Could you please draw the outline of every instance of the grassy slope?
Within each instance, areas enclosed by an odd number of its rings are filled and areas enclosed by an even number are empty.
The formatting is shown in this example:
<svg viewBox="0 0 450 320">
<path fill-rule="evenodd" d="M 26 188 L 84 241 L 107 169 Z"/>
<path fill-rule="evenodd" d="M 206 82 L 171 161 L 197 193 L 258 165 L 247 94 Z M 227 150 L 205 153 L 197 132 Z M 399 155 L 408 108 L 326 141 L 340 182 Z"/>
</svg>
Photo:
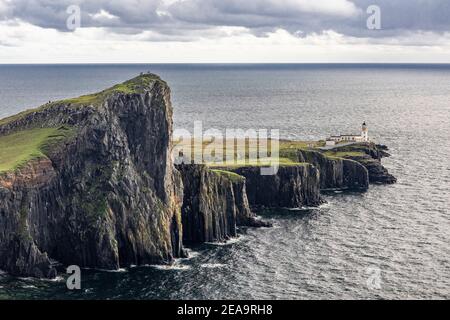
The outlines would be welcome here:
<svg viewBox="0 0 450 320">
<path fill-rule="evenodd" d="M 208 166 L 213 168 L 215 167 L 224 168 L 228 168 L 251 167 L 258 167 L 269 166 L 275 164 L 276 159 L 266 158 L 256 160 L 252 160 L 244 159 L 226 162 L 220 163 L 207 163 Z M 302 163 L 293 161 L 287 158 L 277 158 L 279 166 L 289 166 L 306 165 L 306 163 Z"/>
<path fill-rule="evenodd" d="M 179 141 L 174 141 L 174 145 L 178 147 L 183 147 L 185 152 L 191 149 L 191 157 L 193 160 L 196 156 L 200 157 L 203 153 L 206 157 L 207 152 L 206 148 L 219 150 L 221 147 L 223 151 L 222 154 L 225 160 L 227 154 L 227 146 L 233 146 L 232 154 L 234 154 L 234 161 L 232 160 L 226 159 L 228 161 L 221 163 L 212 163 L 205 161 L 205 164 L 212 167 L 229 167 L 252 166 L 266 166 L 273 162 L 273 158 L 268 157 L 256 159 L 248 160 L 250 156 L 257 157 L 259 145 L 263 143 L 255 140 L 251 141 L 242 139 L 217 141 L 211 142 L 205 140 L 202 144 L 202 150 L 197 150 L 194 145 L 193 140 L 186 139 Z M 279 151 L 278 160 L 281 165 L 302 165 L 296 159 L 296 150 L 304 148 L 316 147 L 321 145 L 321 142 L 292 141 L 284 140 L 279 140 Z M 245 146 L 245 154 L 238 154 L 234 148 L 236 145 Z M 263 145 L 268 146 L 268 151 L 271 151 L 271 143 L 266 141 Z"/>
<path fill-rule="evenodd" d="M 0 173 L 2 173 L 15 170 L 25 164 L 32 159 L 46 157 L 46 153 L 48 152 L 50 146 L 69 137 L 72 133 L 72 130 L 65 127 L 58 128 L 43 128 L 26 130 L 4 136 L 0 136 Z"/>
<path fill-rule="evenodd" d="M 324 153 L 327 157 L 332 158 L 346 158 L 351 157 L 349 158 L 358 157 L 364 157 L 366 154 L 362 152 L 352 151 L 327 151 Z"/>
<path fill-rule="evenodd" d="M 241 182 L 245 180 L 246 179 L 242 176 L 232 172 L 223 170 L 213 169 L 211 171 L 222 176 L 224 176 L 233 182 Z"/>
<path fill-rule="evenodd" d="M 95 106 L 100 104 L 109 96 L 115 93 L 131 94 L 136 93 L 142 93 L 145 88 L 155 81 L 164 82 L 159 77 L 153 74 L 144 74 L 125 82 L 114 86 L 110 88 L 97 93 L 81 96 L 77 98 L 73 98 L 49 103 L 37 108 L 28 110 L 4 119 L 0 119 L 0 126 L 12 122 L 35 112 L 41 111 L 56 105 L 71 105 L 71 107 L 79 107 L 92 105 Z"/>
<path fill-rule="evenodd" d="M 27 129 L 0 137 L 0 173 L 14 170 L 25 164 L 31 159 L 43 157 L 52 145 L 72 134 L 73 130 L 63 127 L 59 128 L 49 128 Z M 0 126 L 13 122 L 35 112 L 38 112 L 57 105 L 66 105 L 70 107 L 97 106 L 110 96 L 116 93 L 128 94 L 141 93 L 150 86 L 152 82 L 164 82 L 157 76 L 153 74 L 144 74 L 95 94 L 86 95 L 76 98 L 67 99 L 46 104 L 38 108 L 27 110 L 11 117 L 0 119 Z"/>
</svg>

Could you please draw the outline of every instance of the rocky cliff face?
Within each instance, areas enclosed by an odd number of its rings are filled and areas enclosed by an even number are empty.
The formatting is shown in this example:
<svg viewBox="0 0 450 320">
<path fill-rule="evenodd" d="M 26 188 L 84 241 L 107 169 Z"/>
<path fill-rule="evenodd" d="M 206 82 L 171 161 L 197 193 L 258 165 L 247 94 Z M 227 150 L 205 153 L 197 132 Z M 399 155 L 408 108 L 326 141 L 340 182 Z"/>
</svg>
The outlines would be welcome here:
<svg viewBox="0 0 450 320">
<path fill-rule="evenodd" d="M 42 154 L 0 174 L 0 269 L 19 276 L 54 277 L 56 273 L 51 261 L 56 260 L 64 265 L 108 269 L 133 265 L 170 263 L 174 258 L 185 256 L 182 243 L 199 243 L 226 240 L 237 235 L 237 226 L 269 226 L 256 218 L 250 207 L 286 207 L 319 206 L 322 202 L 319 190 L 331 188 L 366 190 L 369 182 L 391 183 L 396 180 L 381 165 L 381 158 L 388 155 L 384 147 L 371 144 L 352 146 L 361 150 L 338 150 L 340 156 L 328 156 L 320 151 L 294 150 L 292 164 L 281 165 L 276 175 L 262 176 L 258 166 L 231 167 L 211 169 L 205 166 L 181 165 L 176 169 L 172 161 L 172 109 L 168 85 L 155 75 L 146 74 L 96 94 L 49 104 L 0 121 L 0 139 L 14 133 L 42 129 L 51 129 L 52 135 L 42 147 Z"/>
<path fill-rule="evenodd" d="M 177 167 L 181 174 L 183 180 L 184 190 L 184 197 L 182 210 L 183 234 L 184 243 L 190 244 L 219 241 L 224 241 L 236 236 L 237 226 L 264 226 L 266 224 L 256 219 L 255 215 L 251 210 L 247 199 L 245 178 L 229 172 L 217 170 L 211 170 L 202 165 L 179 165 Z"/>
<path fill-rule="evenodd" d="M 322 203 L 320 192 L 320 175 L 318 170 L 310 164 L 298 165 L 280 166 L 278 172 L 274 175 L 262 176 L 259 167 L 241 167 L 230 170 L 246 178 L 247 192 L 249 202 L 251 206 L 262 207 L 275 207 L 298 208 L 304 206 L 316 206 Z"/>
<path fill-rule="evenodd" d="M 397 179 L 391 174 L 388 171 L 381 163 L 382 158 L 391 156 L 387 151 L 389 149 L 383 145 L 377 145 L 373 143 L 365 143 L 363 144 L 356 144 L 335 149 L 339 152 L 349 152 L 349 154 L 344 156 L 345 159 L 356 161 L 367 169 L 370 183 L 379 184 L 392 184 L 397 182 Z"/>
<path fill-rule="evenodd" d="M 318 151 L 310 150 L 298 150 L 298 161 L 310 163 L 318 169 L 320 173 L 320 189 L 332 189 L 353 190 L 364 191 L 368 189 L 369 185 L 369 177 L 367 169 L 362 165 L 355 161 L 347 159 L 333 158 L 328 157 Z"/>
<path fill-rule="evenodd" d="M 97 97 L 80 98 L 80 101 L 55 103 L 21 115 L 0 126 L 0 135 L 29 128 L 63 126 L 61 130 L 71 129 L 74 133 L 71 138 L 50 148 L 45 158 L 33 160 L 18 170 L 0 175 L 0 268 L 15 275 L 43 277 L 52 277 L 56 274 L 50 262 L 50 257 L 64 264 L 109 269 L 116 269 L 122 266 L 156 263 L 170 263 L 173 258 L 183 256 L 182 242 L 181 209 L 182 195 L 180 174 L 173 167 L 171 155 L 172 110 L 169 87 L 156 76 L 146 75 L 133 80 L 131 89 L 106 91 Z"/>
</svg>

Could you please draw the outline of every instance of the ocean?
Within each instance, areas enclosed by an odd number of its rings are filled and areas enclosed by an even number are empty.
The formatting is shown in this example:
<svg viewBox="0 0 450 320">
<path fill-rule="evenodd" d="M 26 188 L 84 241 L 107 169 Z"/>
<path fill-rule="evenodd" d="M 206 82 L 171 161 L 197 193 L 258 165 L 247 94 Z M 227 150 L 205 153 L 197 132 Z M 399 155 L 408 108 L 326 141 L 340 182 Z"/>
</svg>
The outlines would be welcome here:
<svg viewBox="0 0 450 320">
<path fill-rule="evenodd" d="M 279 129 L 281 137 L 301 140 L 322 139 L 331 134 L 359 132 L 362 121 L 368 122 L 370 138 L 389 147 L 392 156 L 382 162 L 398 180 L 396 185 L 372 186 L 367 193 L 328 193 L 324 196 L 327 203 L 318 208 L 287 209 L 258 212 L 275 227 L 258 229 L 242 228 L 238 238 L 225 244 L 207 244 L 190 248 L 190 258 L 177 260 L 171 267 L 151 266 L 136 267 L 113 272 L 83 270 L 82 291 L 68 291 L 63 277 L 54 281 L 14 278 L 0 272 L 0 299 L 24 298 L 63 299 L 432 299 L 450 299 L 450 65 L 295 64 L 247 65 L 193 65 L 173 64 L 169 65 L 0 65 L 0 118 L 55 100 L 98 91 L 147 71 L 157 73 L 171 85 L 175 127 L 193 131 L 194 121 L 202 121 L 204 129 Z"/>
</svg>

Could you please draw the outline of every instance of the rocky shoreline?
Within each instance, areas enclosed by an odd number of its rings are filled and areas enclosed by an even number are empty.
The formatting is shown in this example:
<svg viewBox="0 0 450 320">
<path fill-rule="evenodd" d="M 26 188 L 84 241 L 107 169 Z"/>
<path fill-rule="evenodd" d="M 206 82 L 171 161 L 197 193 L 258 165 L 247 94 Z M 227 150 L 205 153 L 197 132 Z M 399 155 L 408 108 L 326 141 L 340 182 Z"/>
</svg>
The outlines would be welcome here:
<svg viewBox="0 0 450 320">
<path fill-rule="evenodd" d="M 146 74 L 96 94 L 52 103 L 0 121 L 0 138 L 17 133 L 37 132 L 51 128 L 51 133 L 47 136 L 41 156 L 30 159 L 11 170 L 0 172 L 0 269 L 13 275 L 52 278 L 57 275 L 52 260 L 65 265 L 114 270 L 132 265 L 155 264 L 170 264 L 176 258 L 187 256 L 183 245 L 226 240 L 237 236 L 238 226 L 260 227 L 269 225 L 256 217 L 253 209 L 257 207 L 288 207 L 317 206 L 322 203 L 321 190 L 332 189 L 366 191 L 371 183 L 392 184 L 396 181 L 381 164 L 381 158 L 388 156 L 386 147 L 368 143 L 332 150 L 308 149 L 289 150 L 296 163 L 291 165 L 281 165 L 276 175 L 260 176 L 260 168 L 250 166 L 213 168 L 203 165 L 174 165 L 172 158 L 172 138 L 173 126 L 170 90 L 167 84 L 156 75 Z"/>
</svg>

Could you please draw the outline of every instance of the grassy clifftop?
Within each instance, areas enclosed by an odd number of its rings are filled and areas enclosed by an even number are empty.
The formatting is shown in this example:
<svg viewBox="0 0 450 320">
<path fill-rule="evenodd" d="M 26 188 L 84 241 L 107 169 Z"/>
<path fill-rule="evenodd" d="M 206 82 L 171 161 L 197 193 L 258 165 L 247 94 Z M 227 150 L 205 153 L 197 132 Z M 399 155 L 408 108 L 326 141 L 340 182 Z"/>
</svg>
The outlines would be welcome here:
<svg viewBox="0 0 450 320">
<path fill-rule="evenodd" d="M 65 127 L 61 127 L 59 128 L 44 128 L 24 130 L 19 132 L 3 136 L 0 136 L 0 173 L 11 171 L 19 168 L 28 162 L 33 159 L 45 157 L 51 146 L 69 137 L 73 130 Z"/>
<path fill-rule="evenodd" d="M 30 127 L 26 129 L 16 128 L 13 132 L 0 135 L 0 173 L 16 170 L 28 162 L 33 159 L 44 157 L 53 145 L 71 136 L 74 130 L 65 126 L 57 128 L 48 126 L 40 127 L 42 125 L 36 124 L 36 128 Z M 32 114 L 41 112 L 56 106 L 61 106 L 69 108 L 74 108 L 88 106 L 99 106 L 108 98 L 115 94 L 140 94 L 146 92 L 154 83 L 159 82 L 166 84 L 159 76 L 148 73 L 136 77 L 132 79 L 97 93 L 81 96 L 77 98 L 66 99 L 49 103 L 37 108 L 28 110 L 8 118 L 0 119 L 0 126 L 6 126 L 24 118 Z"/>
<path fill-rule="evenodd" d="M 152 82 L 158 81 L 159 82 L 163 82 L 159 76 L 152 74 L 143 74 L 132 79 L 97 93 L 82 96 L 75 98 L 64 100 L 53 103 L 53 104 L 62 103 L 72 104 L 79 105 L 96 105 L 101 103 L 108 97 L 116 93 L 129 94 L 137 94 L 142 93 L 150 86 Z"/>
<path fill-rule="evenodd" d="M 116 93 L 125 94 L 139 94 L 145 92 L 145 89 L 150 87 L 152 83 L 157 82 L 165 83 L 160 77 L 154 74 L 146 73 L 148 74 L 143 74 L 125 82 L 99 92 L 82 96 L 75 98 L 71 98 L 48 103 L 37 108 L 27 110 L 11 117 L 0 119 L 0 126 L 10 123 L 35 112 L 39 112 L 57 105 L 70 105 L 71 107 L 98 106 L 109 97 Z"/>
</svg>

